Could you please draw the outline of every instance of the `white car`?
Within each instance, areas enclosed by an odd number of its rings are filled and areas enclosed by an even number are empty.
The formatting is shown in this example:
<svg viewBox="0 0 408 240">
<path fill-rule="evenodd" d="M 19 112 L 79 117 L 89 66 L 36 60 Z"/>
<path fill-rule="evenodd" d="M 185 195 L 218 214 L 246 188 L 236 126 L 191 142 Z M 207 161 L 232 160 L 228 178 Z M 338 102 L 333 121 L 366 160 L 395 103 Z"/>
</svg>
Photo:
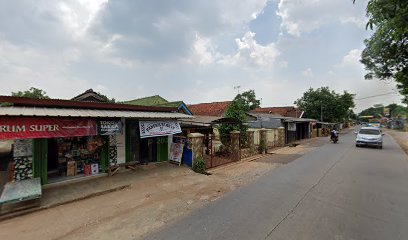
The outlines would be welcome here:
<svg viewBox="0 0 408 240">
<path fill-rule="evenodd" d="M 357 134 L 356 141 L 356 145 L 357 147 L 364 146 L 374 146 L 378 148 L 382 149 L 383 138 L 383 134 L 379 128 L 375 127 L 361 127 L 358 132 L 354 132 Z"/>
</svg>

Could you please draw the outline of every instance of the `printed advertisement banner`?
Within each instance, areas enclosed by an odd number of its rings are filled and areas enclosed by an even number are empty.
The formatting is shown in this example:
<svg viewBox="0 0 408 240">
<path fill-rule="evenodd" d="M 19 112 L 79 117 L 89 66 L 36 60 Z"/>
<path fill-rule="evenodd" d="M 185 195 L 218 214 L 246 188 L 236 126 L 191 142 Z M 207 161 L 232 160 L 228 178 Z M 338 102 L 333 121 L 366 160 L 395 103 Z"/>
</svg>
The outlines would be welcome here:
<svg viewBox="0 0 408 240">
<path fill-rule="evenodd" d="M 97 122 L 91 119 L 59 118 L 49 118 L 31 117 L 27 118 L 5 117 L 0 117 L 0 140 L 9 139 L 18 139 L 41 138 L 71 137 L 76 136 L 82 136 L 97 135 Z"/>
<path fill-rule="evenodd" d="M 183 152 L 184 144 L 180 143 L 171 143 L 170 154 L 170 160 L 179 163 L 181 163 L 182 158 L 183 154 Z"/>
<path fill-rule="evenodd" d="M 180 133 L 182 132 L 179 123 L 176 121 L 139 121 L 140 133 L 140 137 L 143 138 L 161 136 L 170 135 Z"/>
<path fill-rule="evenodd" d="M 112 135 L 121 134 L 122 132 L 122 122 L 119 120 L 102 120 L 98 121 L 98 135 Z"/>
</svg>

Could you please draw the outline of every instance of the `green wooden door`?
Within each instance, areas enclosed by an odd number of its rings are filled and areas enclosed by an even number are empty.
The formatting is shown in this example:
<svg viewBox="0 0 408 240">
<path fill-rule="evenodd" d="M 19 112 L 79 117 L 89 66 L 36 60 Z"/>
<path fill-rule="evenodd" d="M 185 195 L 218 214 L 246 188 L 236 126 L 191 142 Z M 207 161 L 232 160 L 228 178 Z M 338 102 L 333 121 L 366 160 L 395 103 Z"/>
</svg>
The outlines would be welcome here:
<svg viewBox="0 0 408 240">
<path fill-rule="evenodd" d="M 109 136 L 104 136 L 104 145 L 102 146 L 101 155 L 101 162 L 102 172 L 107 172 L 107 170 L 109 166 Z"/>
<path fill-rule="evenodd" d="M 158 162 L 163 161 L 168 161 L 168 137 L 166 136 L 162 137 L 158 137 L 157 140 L 157 160 Z"/>
<path fill-rule="evenodd" d="M 41 181 L 42 186 L 43 185 L 48 183 L 47 163 L 48 157 L 48 140 L 46 139 L 34 139 L 33 142 L 33 169 L 34 177 L 40 177 Z"/>
</svg>

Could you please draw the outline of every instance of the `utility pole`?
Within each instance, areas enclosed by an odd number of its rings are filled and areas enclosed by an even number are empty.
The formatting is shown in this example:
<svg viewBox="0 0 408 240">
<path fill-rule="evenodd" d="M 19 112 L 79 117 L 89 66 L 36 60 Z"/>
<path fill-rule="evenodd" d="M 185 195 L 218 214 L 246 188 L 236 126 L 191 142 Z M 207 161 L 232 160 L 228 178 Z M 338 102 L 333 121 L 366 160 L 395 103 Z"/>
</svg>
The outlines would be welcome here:
<svg viewBox="0 0 408 240">
<path fill-rule="evenodd" d="M 322 101 L 320 105 L 321 105 L 321 122 L 323 122 L 323 114 Z"/>
</svg>

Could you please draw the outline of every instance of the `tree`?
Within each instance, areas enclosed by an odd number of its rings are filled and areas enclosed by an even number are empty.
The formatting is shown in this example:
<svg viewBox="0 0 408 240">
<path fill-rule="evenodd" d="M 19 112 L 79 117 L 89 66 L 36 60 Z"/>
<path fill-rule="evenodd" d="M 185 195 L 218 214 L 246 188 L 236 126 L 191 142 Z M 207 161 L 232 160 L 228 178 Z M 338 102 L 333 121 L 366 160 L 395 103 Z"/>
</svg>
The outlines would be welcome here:
<svg viewBox="0 0 408 240">
<path fill-rule="evenodd" d="M 231 118 L 237 120 L 242 123 L 246 121 L 247 117 L 246 118 L 246 113 L 256 108 L 260 107 L 260 101 L 256 99 L 255 90 L 250 90 L 237 95 L 236 96 L 227 109 L 225 113 L 225 117 Z M 237 130 L 241 132 L 241 138 L 243 145 L 246 141 L 246 132 L 248 128 L 245 124 L 222 124 L 219 129 L 221 140 L 225 146 L 226 142 L 230 139 L 228 137 L 231 131 Z"/>
<path fill-rule="evenodd" d="M 245 113 L 260 107 L 260 100 L 257 100 L 256 98 L 255 91 L 253 90 L 248 90 L 250 91 L 246 91 L 241 94 L 239 94 L 234 98 L 234 102 L 239 102 L 243 109 L 241 110 L 245 111 Z"/>
<path fill-rule="evenodd" d="M 46 93 L 46 92 L 40 89 L 33 87 L 32 87 L 28 90 L 24 91 L 12 92 L 12 96 L 21 97 L 35 98 L 40 99 L 49 99 L 49 98 Z"/>
<path fill-rule="evenodd" d="M 385 108 L 389 108 L 389 112 L 391 117 L 396 118 L 404 116 L 407 111 L 407 108 L 403 106 L 393 103 L 394 104 L 390 104 Z"/>
<path fill-rule="evenodd" d="M 362 116 L 374 116 L 376 118 L 380 118 L 384 115 L 383 108 L 381 107 L 379 108 L 372 107 L 368 108 L 362 111 L 359 115 Z"/>
<path fill-rule="evenodd" d="M 111 103 L 115 103 L 116 102 L 115 98 L 110 98 L 103 94 L 99 92 L 96 93 L 101 97 L 107 102 Z"/>
<path fill-rule="evenodd" d="M 315 90 L 312 88 L 305 92 L 302 97 L 295 101 L 295 103 L 300 110 L 305 111 L 305 116 L 309 118 L 317 119 L 321 120 L 325 122 L 343 122 L 344 120 L 349 118 L 351 108 L 354 108 L 354 94 L 351 94 L 346 91 L 343 92 L 343 94 L 338 94 L 327 87 L 322 87 Z"/>
<path fill-rule="evenodd" d="M 362 116 L 373 116 L 376 118 L 380 118 L 384 116 L 384 108 L 389 108 L 389 112 L 391 117 L 399 117 L 404 116 L 405 112 L 406 113 L 407 110 L 408 109 L 403 106 L 396 104 L 392 103 L 394 104 L 389 104 L 388 106 L 376 108 L 375 107 L 371 107 L 363 110 L 359 115 Z"/>
<path fill-rule="evenodd" d="M 384 80 L 392 79 L 396 81 L 401 94 L 404 96 L 404 102 L 408 104 L 408 16 L 408 1 L 404 0 L 369 0 L 368 3 L 366 13 L 368 20 L 366 27 L 374 31 L 373 35 L 364 41 L 366 47 L 362 53 L 361 60 L 368 72 L 365 76 L 366 79 L 378 78 Z"/>
</svg>

